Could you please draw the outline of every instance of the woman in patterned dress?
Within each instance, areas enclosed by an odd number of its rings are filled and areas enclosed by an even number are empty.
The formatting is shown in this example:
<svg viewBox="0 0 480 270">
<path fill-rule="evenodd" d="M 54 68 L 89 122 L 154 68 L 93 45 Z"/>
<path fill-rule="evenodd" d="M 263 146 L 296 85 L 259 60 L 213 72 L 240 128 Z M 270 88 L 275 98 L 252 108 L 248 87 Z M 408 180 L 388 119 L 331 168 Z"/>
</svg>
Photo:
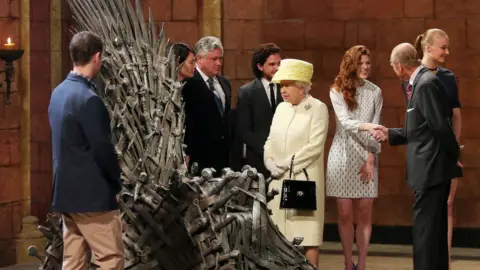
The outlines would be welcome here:
<svg viewBox="0 0 480 270">
<path fill-rule="evenodd" d="M 415 43 L 415 47 L 417 51 L 417 57 L 422 59 L 422 64 L 436 74 L 436 75 L 446 87 L 452 111 L 452 116 L 451 114 L 453 129 L 458 142 L 461 134 L 461 116 L 460 109 L 461 105 L 459 100 L 458 91 L 455 75 L 448 69 L 441 67 L 445 62 L 449 54 L 449 39 L 446 33 L 440 29 L 430 29 L 418 36 Z M 457 179 L 463 175 L 461 164 L 456 171 L 456 178 L 452 178 L 450 192 L 447 203 L 448 203 L 448 245 L 449 253 L 450 255 L 453 227 L 453 204 L 457 186 Z M 406 84 L 404 84 L 404 91 L 406 88 Z"/>
<path fill-rule="evenodd" d="M 340 66 L 340 71 L 335 80 L 330 91 L 330 96 L 336 118 L 336 130 L 332 145 L 329 153 L 327 167 L 326 194 L 331 197 L 335 197 L 337 204 L 339 233 L 342 243 L 345 261 L 345 269 L 349 270 L 353 269 L 364 270 L 371 232 L 371 220 L 373 200 L 378 196 L 378 155 L 380 151 L 380 145 L 371 137 L 369 132 L 360 131 L 372 131 L 379 123 L 383 101 L 380 88 L 366 79 L 371 71 L 370 51 L 364 46 L 358 45 L 347 50 Z M 358 266 L 354 264 L 352 258 L 352 249 L 354 237 L 353 218 L 354 210 L 357 214 L 356 239 L 358 251 Z"/>
</svg>

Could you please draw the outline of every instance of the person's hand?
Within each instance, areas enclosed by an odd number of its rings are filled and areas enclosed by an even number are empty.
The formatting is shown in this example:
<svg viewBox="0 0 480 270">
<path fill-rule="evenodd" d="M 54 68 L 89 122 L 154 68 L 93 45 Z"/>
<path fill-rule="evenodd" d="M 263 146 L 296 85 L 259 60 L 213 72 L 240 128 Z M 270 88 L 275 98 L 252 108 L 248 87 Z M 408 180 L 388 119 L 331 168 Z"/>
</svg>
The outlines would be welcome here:
<svg viewBox="0 0 480 270">
<path fill-rule="evenodd" d="M 284 159 L 279 161 L 275 161 L 275 165 L 279 168 L 285 171 L 289 169 L 290 167 L 291 159 L 287 158 L 288 159 Z"/>
<path fill-rule="evenodd" d="M 361 181 L 362 181 L 365 183 L 367 183 L 373 180 L 374 172 L 374 162 L 370 161 L 366 161 L 361 167 L 359 172 Z"/>
<path fill-rule="evenodd" d="M 273 159 L 270 158 L 265 161 L 265 167 L 270 171 L 272 178 L 279 178 L 286 170 L 283 169 L 278 167 Z"/>
<path fill-rule="evenodd" d="M 385 127 L 380 125 L 378 125 L 374 127 L 369 131 L 374 139 L 379 142 L 384 142 L 388 141 L 388 128 Z"/>
<path fill-rule="evenodd" d="M 459 168 L 464 168 L 464 166 L 461 161 L 459 161 L 458 160 L 457 165 Z M 460 151 L 460 154 L 461 156 L 464 149 L 464 145 L 460 145 L 459 147 Z"/>
</svg>

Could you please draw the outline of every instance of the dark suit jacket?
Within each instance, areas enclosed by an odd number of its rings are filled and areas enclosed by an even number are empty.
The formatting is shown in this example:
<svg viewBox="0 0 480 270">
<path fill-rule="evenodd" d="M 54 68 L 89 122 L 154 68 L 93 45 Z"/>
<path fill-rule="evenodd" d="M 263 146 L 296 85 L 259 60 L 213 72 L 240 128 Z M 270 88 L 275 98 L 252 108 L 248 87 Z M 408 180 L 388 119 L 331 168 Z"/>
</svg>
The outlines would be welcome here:
<svg viewBox="0 0 480 270">
<path fill-rule="evenodd" d="M 254 79 L 254 80 L 241 87 L 238 92 L 237 107 L 238 129 L 241 134 L 241 145 L 246 144 L 246 154 L 245 163 L 253 167 L 254 167 L 266 177 L 269 177 L 270 174 L 264 165 L 263 156 L 264 150 L 263 148 L 269 134 L 273 116 L 271 106 L 265 89 L 260 79 Z M 277 84 L 277 96 L 276 101 L 277 105 L 283 101 L 280 92 L 280 88 Z"/>
<path fill-rule="evenodd" d="M 451 71 L 447 69 L 442 67 L 438 67 L 438 70 L 435 75 L 444 85 L 447 92 L 448 99 L 449 101 L 449 105 L 451 109 L 449 117 L 453 119 L 453 108 L 460 108 L 461 104 L 459 99 L 457 83 L 455 76 Z M 402 88 L 405 98 L 407 105 L 408 105 L 406 89 L 408 85 L 408 81 L 404 81 L 402 84 Z M 453 178 L 462 177 L 463 175 L 463 171 L 461 167 L 456 167 L 456 171 Z"/>
<path fill-rule="evenodd" d="M 52 93 L 48 110 L 51 129 L 54 179 L 52 207 L 53 212 L 68 212 L 72 213 L 85 212 L 98 212 L 118 209 L 116 194 L 121 190 L 120 169 L 114 147 L 111 142 L 110 120 L 108 112 L 103 102 L 92 90 L 92 84 L 85 78 L 71 73 Z"/>
<path fill-rule="evenodd" d="M 407 144 L 407 174 L 408 184 L 415 190 L 431 187 L 450 180 L 456 170 L 456 166 L 459 156 L 459 147 L 452 129 L 450 116 L 451 112 L 447 93 L 441 81 L 426 68 L 422 68 L 416 77 L 413 84 L 412 91 L 412 97 L 407 107 L 406 123 L 404 128 L 389 129 L 389 144 L 394 145 Z"/>
<path fill-rule="evenodd" d="M 449 100 L 449 104 L 452 109 L 457 108 L 461 108 L 461 104 L 459 98 L 458 92 L 457 81 L 455 76 L 454 73 L 447 69 L 442 67 L 438 67 L 438 70 L 435 75 L 437 76 L 444 85 L 446 90 L 447 90 L 447 95 Z M 408 81 L 404 81 L 403 83 L 402 81 L 402 88 L 405 98 L 406 101 L 407 99 L 406 90 L 407 84 L 408 86 Z"/>
<path fill-rule="evenodd" d="M 195 70 L 194 77 L 188 80 L 182 89 L 182 93 L 185 105 L 186 121 L 185 137 L 184 141 L 187 146 L 185 154 L 190 156 L 190 167 L 195 161 L 199 166 L 199 173 L 204 168 L 214 168 L 218 173 L 225 167 L 229 167 L 229 157 L 230 139 L 229 118 L 231 106 L 231 86 L 229 81 L 223 76 L 216 76 L 225 94 L 225 107 L 224 114 L 221 115 L 216 105 L 214 93 L 208 87 L 199 72 Z"/>
</svg>

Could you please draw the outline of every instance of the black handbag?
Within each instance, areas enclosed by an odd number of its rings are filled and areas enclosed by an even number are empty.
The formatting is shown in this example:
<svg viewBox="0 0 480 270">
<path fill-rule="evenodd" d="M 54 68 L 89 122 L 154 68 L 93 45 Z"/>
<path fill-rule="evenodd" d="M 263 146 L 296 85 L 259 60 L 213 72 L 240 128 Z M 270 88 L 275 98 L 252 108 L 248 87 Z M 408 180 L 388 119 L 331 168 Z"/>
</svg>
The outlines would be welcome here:
<svg viewBox="0 0 480 270">
<path fill-rule="evenodd" d="M 294 154 L 291 161 L 289 179 L 283 180 L 282 187 L 280 205 L 280 209 L 312 210 L 311 211 L 317 210 L 316 197 L 316 184 L 314 181 L 310 181 L 307 171 L 304 168 L 303 171 L 307 180 L 292 180 L 293 164 L 295 156 Z"/>
</svg>

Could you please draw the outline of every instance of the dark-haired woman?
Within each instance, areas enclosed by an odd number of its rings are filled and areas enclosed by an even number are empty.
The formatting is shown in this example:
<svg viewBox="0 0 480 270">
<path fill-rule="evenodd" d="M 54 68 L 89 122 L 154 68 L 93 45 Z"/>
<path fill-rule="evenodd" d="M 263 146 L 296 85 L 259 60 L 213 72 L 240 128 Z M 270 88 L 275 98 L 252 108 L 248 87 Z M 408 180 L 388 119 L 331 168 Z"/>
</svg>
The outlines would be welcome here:
<svg viewBox="0 0 480 270">
<path fill-rule="evenodd" d="M 177 76 L 178 81 L 184 81 L 185 79 L 192 78 L 194 74 L 195 66 L 195 54 L 192 48 L 191 48 L 187 45 L 183 43 L 177 43 L 175 44 L 174 45 L 174 53 L 177 58 L 178 56 L 180 67 L 179 65 L 178 74 L 178 78 Z"/>
<path fill-rule="evenodd" d="M 178 59 L 179 66 L 177 68 L 178 71 L 177 76 L 177 80 L 183 83 L 186 79 L 193 78 L 196 65 L 195 56 L 194 50 L 186 44 L 182 43 L 174 43 L 173 48 L 174 54 Z M 185 163 L 188 169 L 190 165 L 190 156 L 186 155 L 185 158 Z"/>
<path fill-rule="evenodd" d="M 369 131 L 378 126 L 383 102 L 381 91 L 379 87 L 367 80 L 371 69 L 370 53 L 366 47 L 359 45 L 351 48 L 345 53 L 340 67 L 340 71 L 333 84 L 330 95 L 336 118 L 336 129 L 327 164 L 326 195 L 336 198 L 338 214 L 338 226 L 344 254 L 345 264 L 345 269 L 350 270 L 354 269 L 365 270 L 366 260 L 371 232 L 371 219 L 373 202 L 378 193 L 378 155 L 380 151 L 380 146 L 370 135 Z M 358 266 L 354 264 L 352 258 L 352 248 L 355 234 L 358 251 Z M 356 232 L 353 226 L 354 211 L 357 215 L 356 225 Z"/>
</svg>

